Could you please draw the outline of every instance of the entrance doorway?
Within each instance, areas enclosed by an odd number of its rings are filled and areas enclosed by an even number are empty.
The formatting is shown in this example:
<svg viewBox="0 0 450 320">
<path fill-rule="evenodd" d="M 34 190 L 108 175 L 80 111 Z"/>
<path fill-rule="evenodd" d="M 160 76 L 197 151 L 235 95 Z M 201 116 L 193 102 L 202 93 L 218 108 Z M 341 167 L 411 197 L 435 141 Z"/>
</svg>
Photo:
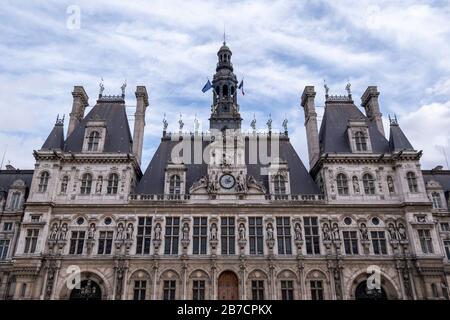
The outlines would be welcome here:
<svg viewBox="0 0 450 320">
<path fill-rule="evenodd" d="M 387 296 L 385 291 L 381 286 L 380 289 L 375 289 L 369 290 L 367 287 L 367 281 L 363 281 L 356 287 L 355 294 L 355 299 L 358 300 L 387 300 Z"/>
<path fill-rule="evenodd" d="M 99 285 L 94 281 L 89 279 L 90 280 L 85 280 L 81 281 L 80 285 L 80 289 L 75 288 L 71 291 L 69 300 L 100 300 L 102 296 L 102 293 Z"/>
<path fill-rule="evenodd" d="M 238 282 L 238 278 L 234 272 L 228 271 L 224 271 L 226 272 L 221 273 L 218 280 L 218 299 L 221 300 L 237 300 L 239 297 Z"/>
</svg>

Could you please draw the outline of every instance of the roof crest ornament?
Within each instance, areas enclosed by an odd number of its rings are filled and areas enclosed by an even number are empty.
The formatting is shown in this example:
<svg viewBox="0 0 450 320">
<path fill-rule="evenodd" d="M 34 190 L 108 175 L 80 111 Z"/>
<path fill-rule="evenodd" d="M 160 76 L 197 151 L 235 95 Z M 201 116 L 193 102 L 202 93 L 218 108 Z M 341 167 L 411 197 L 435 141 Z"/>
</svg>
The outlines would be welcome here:
<svg viewBox="0 0 450 320">
<path fill-rule="evenodd" d="M 351 90 L 351 84 L 348 78 L 347 84 L 345 88 L 345 89 L 347 92 L 349 98 L 351 99 L 352 95 Z"/>
<path fill-rule="evenodd" d="M 285 114 L 285 119 L 284 119 L 282 124 L 284 131 L 284 132 L 287 136 L 288 130 L 288 125 L 287 127 L 288 121 L 288 120 Z"/>
<path fill-rule="evenodd" d="M 125 96 L 125 90 L 127 85 L 127 81 L 125 78 L 125 80 L 121 87 L 122 95 L 123 99 Z"/>
<path fill-rule="evenodd" d="M 184 123 L 182 119 L 182 115 L 180 112 L 180 118 L 178 122 L 179 124 L 179 131 L 180 135 L 181 135 L 184 124 Z"/>
<path fill-rule="evenodd" d="M 256 133 L 256 122 L 255 113 L 253 119 L 250 124 L 250 125 L 252 129 L 254 134 Z"/>
<path fill-rule="evenodd" d="M 395 113 L 392 118 L 390 114 L 387 116 L 389 117 L 389 121 L 391 126 L 398 126 L 398 121 Z"/>
<path fill-rule="evenodd" d="M 272 121 L 271 114 L 269 114 L 269 118 L 266 124 L 268 128 L 268 131 L 271 132 L 272 130 Z"/>
<path fill-rule="evenodd" d="M 327 84 L 325 78 L 324 80 L 325 96 L 326 99 L 328 99 L 329 93 L 329 88 Z"/>
<path fill-rule="evenodd" d="M 166 132 L 167 131 L 168 123 L 166 119 L 166 113 L 164 113 L 163 119 L 162 124 L 163 122 L 163 132 Z"/>
<path fill-rule="evenodd" d="M 101 81 L 99 84 L 99 98 L 101 98 L 103 94 L 105 88 L 103 82 L 104 81 L 102 76 Z"/>
</svg>

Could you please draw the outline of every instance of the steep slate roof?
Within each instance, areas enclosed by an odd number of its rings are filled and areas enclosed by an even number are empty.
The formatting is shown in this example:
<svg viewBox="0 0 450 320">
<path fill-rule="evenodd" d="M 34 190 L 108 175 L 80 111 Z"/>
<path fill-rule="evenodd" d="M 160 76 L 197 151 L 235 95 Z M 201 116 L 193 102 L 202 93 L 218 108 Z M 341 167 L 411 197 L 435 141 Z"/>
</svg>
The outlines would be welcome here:
<svg viewBox="0 0 450 320">
<path fill-rule="evenodd" d="M 0 170 L 0 191 L 3 191 L 8 192 L 11 186 L 16 180 L 20 179 L 24 181 L 27 188 L 29 188 L 31 184 L 33 174 L 34 170 L 20 170 L 16 169 L 18 170 Z"/>
<path fill-rule="evenodd" d="M 351 147 L 348 140 L 347 131 L 348 120 L 362 120 L 367 123 L 373 152 L 376 153 L 386 153 L 390 151 L 389 147 L 389 143 L 385 137 L 378 131 L 375 122 L 371 122 L 353 103 L 347 102 L 326 105 L 324 115 L 319 133 L 320 153 L 351 153 Z"/>
<path fill-rule="evenodd" d="M 430 182 L 428 181 L 434 180 L 438 182 L 442 187 L 445 193 L 447 201 L 449 200 L 450 196 L 450 170 L 423 170 L 422 172 L 424 179 L 425 183 Z"/>
<path fill-rule="evenodd" d="M 136 194 L 164 194 L 165 169 L 170 160 L 170 155 L 173 148 L 178 142 L 172 141 L 167 137 L 163 137 L 160 144 L 143 176 L 135 190 Z M 286 161 L 290 172 L 291 185 L 291 194 L 319 194 L 320 191 L 292 146 L 288 138 L 282 138 L 280 141 L 280 159 Z M 188 190 L 194 183 L 207 174 L 207 164 L 202 161 L 202 164 L 193 164 L 194 151 L 191 143 L 191 152 L 192 164 L 186 164 L 187 171 L 186 174 L 186 190 Z M 261 168 L 269 166 L 260 164 L 249 164 L 249 153 L 248 141 L 246 138 L 245 157 L 245 161 L 247 165 L 247 174 L 252 176 L 263 184 L 268 192 L 269 190 L 267 175 L 261 175 Z M 202 141 L 202 150 L 204 150 L 209 143 L 208 141 Z"/>
<path fill-rule="evenodd" d="M 41 148 L 41 150 L 51 150 L 56 149 L 63 150 L 64 148 L 64 126 L 62 122 L 57 122 Z"/>
<path fill-rule="evenodd" d="M 99 99 L 93 108 L 75 128 L 65 142 L 64 151 L 69 152 L 81 152 L 82 150 L 85 134 L 85 130 L 86 124 L 90 121 L 105 121 L 107 130 L 103 153 L 128 153 L 132 151 L 132 137 L 129 126 L 125 107 L 125 103 L 123 99 L 110 100 L 104 99 L 105 100 Z"/>
<path fill-rule="evenodd" d="M 409 150 L 413 151 L 414 149 L 409 141 L 401 129 L 398 125 L 399 124 L 391 124 L 390 129 L 389 146 L 391 151 L 394 151 Z"/>
</svg>

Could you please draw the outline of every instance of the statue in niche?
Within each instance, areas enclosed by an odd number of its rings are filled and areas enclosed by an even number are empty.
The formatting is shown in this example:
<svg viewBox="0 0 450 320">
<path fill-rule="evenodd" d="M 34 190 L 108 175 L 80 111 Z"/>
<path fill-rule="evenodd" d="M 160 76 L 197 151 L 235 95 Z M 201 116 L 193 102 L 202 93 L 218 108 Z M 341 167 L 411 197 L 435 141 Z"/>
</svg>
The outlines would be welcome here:
<svg viewBox="0 0 450 320">
<path fill-rule="evenodd" d="M 181 239 L 185 240 L 188 240 L 189 238 L 189 227 L 188 223 L 184 223 L 182 230 L 183 238 Z"/>
<path fill-rule="evenodd" d="M 355 176 L 353 176 L 352 181 L 353 186 L 353 190 L 355 194 L 359 194 L 360 192 L 360 188 L 358 178 Z"/>
<path fill-rule="evenodd" d="M 128 240 L 132 240 L 133 238 L 134 227 L 132 223 L 129 223 L 127 227 L 126 234 L 126 239 Z"/>
<path fill-rule="evenodd" d="M 397 236 L 395 228 L 393 223 L 389 223 L 388 228 L 388 232 L 390 236 L 390 239 L 393 240 L 397 240 Z"/>
<path fill-rule="evenodd" d="M 59 235 L 59 239 L 62 240 L 66 240 L 67 235 L 68 227 L 67 223 L 64 223 L 61 228 L 60 234 Z"/>
<path fill-rule="evenodd" d="M 124 228 L 123 223 L 119 223 L 117 229 L 117 234 L 116 238 L 117 240 L 121 240 L 124 239 Z"/>
<path fill-rule="evenodd" d="M 99 176 L 96 183 L 96 187 L 95 192 L 97 193 L 101 193 L 102 189 L 103 181 L 103 177 L 101 176 Z"/>
<path fill-rule="evenodd" d="M 154 236 L 155 240 L 161 240 L 161 226 L 158 222 L 155 227 L 154 234 Z"/>
<path fill-rule="evenodd" d="M 95 238 L 96 227 L 94 223 L 91 223 L 88 233 L 88 239 L 94 240 Z"/>
<path fill-rule="evenodd" d="M 52 227 L 52 228 L 49 239 L 52 240 L 57 240 L 58 236 L 58 231 L 59 229 L 57 223 L 54 223 Z"/>
<path fill-rule="evenodd" d="M 210 233 L 210 240 L 217 240 L 217 226 L 214 222 L 211 226 Z"/>
<path fill-rule="evenodd" d="M 340 236 L 338 224 L 336 223 L 334 223 L 332 227 L 332 232 L 333 240 L 340 240 Z"/>
<path fill-rule="evenodd" d="M 295 226 L 295 240 L 302 240 L 302 229 L 300 223 L 296 223 Z"/>
<path fill-rule="evenodd" d="M 405 227 L 401 222 L 398 226 L 398 230 L 399 240 L 406 240 L 407 238 L 406 229 Z"/>
<path fill-rule="evenodd" d="M 266 230 L 267 232 L 267 236 L 268 240 L 273 240 L 274 238 L 274 231 L 273 226 L 270 222 L 267 226 Z"/>
<path fill-rule="evenodd" d="M 367 227 L 365 223 L 361 223 L 360 225 L 360 229 L 361 239 L 364 240 L 369 240 L 368 235 L 368 231 Z"/>
<path fill-rule="evenodd" d="M 328 223 L 324 223 L 322 226 L 323 238 L 324 241 L 331 241 L 331 231 L 329 227 Z"/>
<path fill-rule="evenodd" d="M 246 238 L 245 232 L 245 227 L 243 223 L 242 222 L 239 226 L 239 240 L 245 240 Z"/>
</svg>

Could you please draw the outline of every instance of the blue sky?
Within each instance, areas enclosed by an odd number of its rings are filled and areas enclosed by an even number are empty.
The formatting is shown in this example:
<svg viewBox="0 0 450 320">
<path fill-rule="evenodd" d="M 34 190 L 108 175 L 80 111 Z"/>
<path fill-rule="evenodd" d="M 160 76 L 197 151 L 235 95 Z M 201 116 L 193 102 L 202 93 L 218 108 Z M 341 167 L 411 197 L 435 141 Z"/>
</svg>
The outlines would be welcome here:
<svg viewBox="0 0 450 320">
<path fill-rule="evenodd" d="M 167 114 L 170 130 L 177 130 L 179 114 L 183 115 L 186 130 L 193 130 L 195 114 L 207 130 L 211 95 L 202 93 L 201 89 L 208 77 L 212 78 L 225 24 L 228 44 L 233 52 L 232 60 L 237 78 L 245 77 L 246 95 L 239 98 L 244 129 L 248 129 L 255 113 L 258 128 L 263 131 L 270 113 L 274 128 L 280 128 L 284 117 L 288 118 L 289 133 L 294 146 L 306 165 L 308 161 L 303 113 L 300 107 L 300 95 L 305 85 L 314 85 L 317 91 L 316 105 L 324 106 L 323 78 L 327 80 L 331 94 L 344 94 L 346 81 L 350 79 L 355 103 L 360 106 L 360 96 L 369 85 L 377 85 L 380 91 L 380 105 L 388 131 L 387 114 L 396 114 L 402 128 L 416 149 L 423 150 L 423 169 L 446 164 L 442 150 L 450 157 L 450 7 L 449 1 L 201 1 L 118 1 L 2 1 L 0 16 L 0 139 L 0 156 L 7 147 L 6 159 L 18 168 L 33 168 L 32 150 L 39 149 L 53 126 L 57 114 L 69 114 L 72 101 L 71 91 L 74 85 L 83 85 L 90 97 L 90 105 L 94 105 L 100 80 L 104 78 L 105 94 L 119 94 L 121 84 L 127 79 L 126 101 L 131 127 L 133 123 L 135 85 L 146 85 L 150 98 L 150 106 L 147 112 L 143 164 L 145 168 L 157 147 L 161 134 L 163 113 Z M 80 29 L 67 28 L 69 5 L 76 5 L 81 11 Z M 319 117 L 324 108 L 318 108 Z"/>
</svg>

